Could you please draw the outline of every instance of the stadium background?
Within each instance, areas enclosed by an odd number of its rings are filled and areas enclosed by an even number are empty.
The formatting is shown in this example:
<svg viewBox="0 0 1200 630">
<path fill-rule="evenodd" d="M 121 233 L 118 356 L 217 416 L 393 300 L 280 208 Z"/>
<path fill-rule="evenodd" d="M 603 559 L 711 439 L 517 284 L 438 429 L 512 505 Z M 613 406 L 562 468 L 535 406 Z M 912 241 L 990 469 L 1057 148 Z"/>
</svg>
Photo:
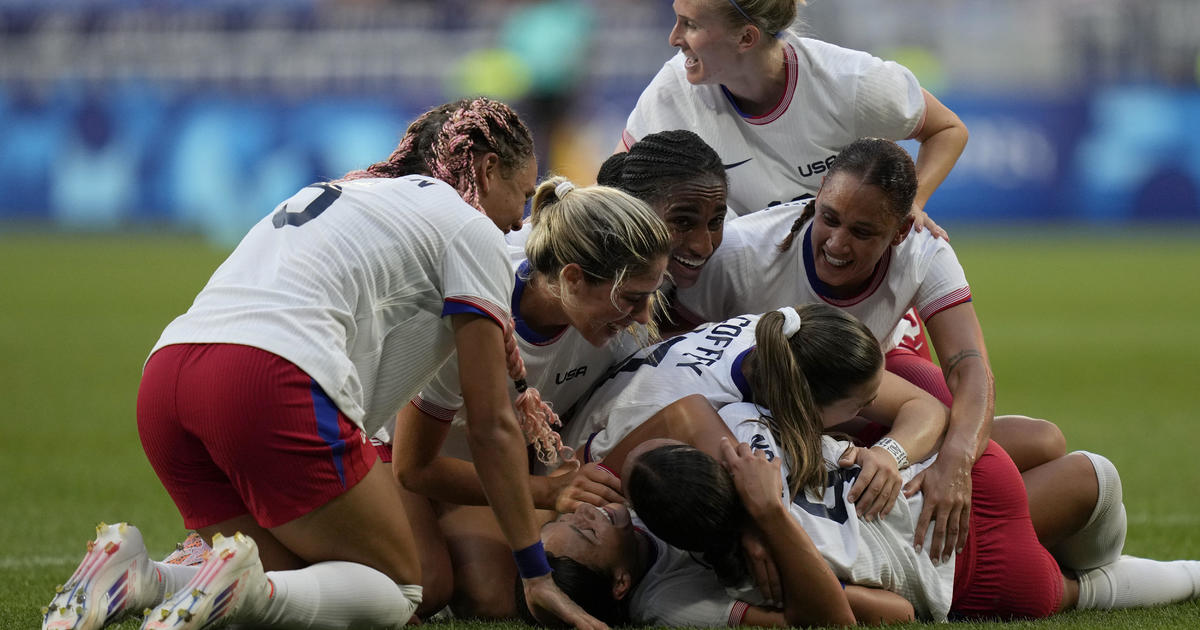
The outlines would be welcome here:
<svg viewBox="0 0 1200 630">
<path fill-rule="evenodd" d="M 33 628 L 54 584 L 65 580 L 96 520 L 128 519 L 141 526 L 156 556 L 183 536 L 179 519 L 141 453 L 131 418 L 141 363 L 166 321 L 183 310 L 245 228 L 300 186 L 363 166 L 390 153 L 408 120 L 429 106 L 469 93 L 487 92 L 514 103 L 534 126 L 549 168 L 588 183 L 614 144 L 639 91 L 672 53 L 665 40 L 672 21 L 669 0 L 520 1 L 108 0 L 0 0 L 0 475 L 0 628 Z M 1193 0 L 811 0 L 802 29 L 819 38 L 898 60 L 962 117 L 972 133 L 967 151 L 927 208 L 951 233 L 972 284 L 998 383 L 998 411 L 1028 413 L 1057 420 L 1073 447 L 1105 452 L 1122 469 L 1131 523 L 1129 552 L 1163 558 L 1200 556 L 1199 444 L 1200 267 L 1200 4 Z M 1200 605 L 1189 604 L 1160 611 L 1072 616 L 1038 627 L 1197 627 Z"/>
</svg>

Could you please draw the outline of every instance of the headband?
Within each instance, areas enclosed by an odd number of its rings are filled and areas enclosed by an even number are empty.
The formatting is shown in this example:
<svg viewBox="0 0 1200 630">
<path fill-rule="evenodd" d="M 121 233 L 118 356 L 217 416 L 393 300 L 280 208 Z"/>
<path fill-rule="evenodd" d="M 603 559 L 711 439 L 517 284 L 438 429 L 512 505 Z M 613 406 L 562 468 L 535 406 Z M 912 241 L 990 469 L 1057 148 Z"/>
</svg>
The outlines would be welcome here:
<svg viewBox="0 0 1200 630">
<path fill-rule="evenodd" d="M 777 310 L 784 316 L 784 321 L 782 327 L 782 331 L 785 337 L 789 338 L 800 330 L 802 322 L 801 316 L 797 312 L 794 307 L 788 306 Z"/>
<path fill-rule="evenodd" d="M 752 23 L 750 24 L 755 24 L 754 20 L 741 8 L 736 0 L 729 0 L 730 4 L 746 19 L 746 21 Z"/>
<path fill-rule="evenodd" d="M 555 190 L 557 198 L 561 200 L 568 193 L 574 189 L 575 185 L 569 180 L 565 180 L 556 185 Z"/>
</svg>

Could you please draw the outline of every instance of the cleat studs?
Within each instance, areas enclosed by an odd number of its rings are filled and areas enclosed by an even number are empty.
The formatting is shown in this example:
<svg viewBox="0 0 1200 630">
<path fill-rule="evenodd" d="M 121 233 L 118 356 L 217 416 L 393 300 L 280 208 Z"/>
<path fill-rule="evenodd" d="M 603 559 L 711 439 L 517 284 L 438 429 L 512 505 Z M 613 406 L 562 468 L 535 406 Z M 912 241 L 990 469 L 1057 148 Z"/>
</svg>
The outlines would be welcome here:
<svg viewBox="0 0 1200 630">
<path fill-rule="evenodd" d="M 163 601 L 169 601 L 174 596 L 174 592 L 166 592 L 163 597 Z"/>
<path fill-rule="evenodd" d="M 165 620 L 169 617 L 171 613 L 169 609 L 164 607 L 160 612 L 161 614 L 160 620 Z"/>
<path fill-rule="evenodd" d="M 85 599 L 85 594 L 81 591 L 77 593 L 76 598 L 76 603 L 81 604 L 85 603 L 86 597 Z"/>
<path fill-rule="evenodd" d="M 212 545 L 215 546 L 221 541 L 225 538 L 221 533 L 217 533 L 213 535 L 212 541 Z"/>
<path fill-rule="evenodd" d="M 54 609 L 49 606 L 42 606 L 41 611 L 42 615 L 45 616 L 49 614 Z"/>
<path fill-rule="evenodd" d="M 105 544 L 104 551 L 106 554 L 110 555 L 116 552 L 119 548 L 118 544 L 111 541 Z"/>
<path fill-rule="evenodd" d="M 55 593 L 57 594 L 62 593 L 64 589 L 64 585 L 60 584 L 55 586 Z"/>
<path fill-rule="evenodd" d="M 145 619 L 145 617 L 149 617 L 152 612 L 152 608 L 146 608 L 142 610 L 142 615 Z"/>
<path fill-rule="evenodd" d="M 84 614 L 84 610 L 82 606 L 76 606 L 74 610 L 76 615 L 82 616 Z"/>
<path fill-rule="evenodd" d="M 178 609 L 177 612 L 177 616 L 185 622 L 190 622 L 193 616 L 190 612 L 184 609 Z"/>
<path fill-rule="evenodd" d="M 85 547 L 87 552 L 91 552 L 95 547 L 96 543 L 97 542 L 93 540 L 87 542 Z"/>
</svg>

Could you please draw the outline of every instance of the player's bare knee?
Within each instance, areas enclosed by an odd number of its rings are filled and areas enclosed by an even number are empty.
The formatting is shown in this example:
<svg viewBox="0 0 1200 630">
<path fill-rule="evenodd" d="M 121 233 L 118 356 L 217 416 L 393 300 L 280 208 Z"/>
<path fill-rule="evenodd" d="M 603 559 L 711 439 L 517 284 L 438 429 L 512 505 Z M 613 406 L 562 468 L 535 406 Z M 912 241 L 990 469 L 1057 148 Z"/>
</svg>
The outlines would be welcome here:
<svg viewBox="0 0 1200 630">
<path fill-rule="evenodd" d="M 996 416 L 993 425 L 992 438 L 1007 452 L 1022 472 L 1064 456 L 1066 452 L 1066 443 L 1065 436 L 1057 425 L 1050 421 L 1019 415 Z"/>
</svg>

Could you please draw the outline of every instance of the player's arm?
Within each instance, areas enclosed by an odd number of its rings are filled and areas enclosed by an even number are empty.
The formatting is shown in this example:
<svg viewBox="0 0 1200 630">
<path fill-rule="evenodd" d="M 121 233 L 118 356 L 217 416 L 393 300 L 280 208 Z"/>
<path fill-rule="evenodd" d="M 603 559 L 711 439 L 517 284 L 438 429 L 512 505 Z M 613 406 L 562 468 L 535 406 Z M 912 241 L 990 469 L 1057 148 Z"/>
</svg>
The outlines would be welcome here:
<svg viewBox="0 0 1200 630">
<path fill-rule="evenodd" d="M 923 88 L 926 110 L 924 125 L 914 137 L 920 144 L 916 161 L 916 172 L 918 179 L 918 189 L 913 202 L 913 213 L 918 226 L 928 226 L 936 236 L 946 238 L 946 232 L 929 219 L 924 210 L 929 199 L 951 171 L 965 147 L 968 139 L 968 130 L 956 114 Z"/>
<path fill-rule="evenodd" d="M 856 619 L 842 586 L 807 534 L 793 518 L 784 502 L 779 457 L 769 461 L 765 453 L 753 450 L 748 444 L 724 440 L 721 444 L 721 461 L 730 472 L 743 504 L 767 545 L 779 573 L 782 588 L 783 616 L 787 626 L 855 625 Z"/>
<path fill-rule="evenodd" d="M 893 623 L 909 622 L 915 620 L 915 612 L 911 603 L 896 593 L 882 589 L 855 585 L 850 584 L 845 587 L 846 596 L 859 624 L 864 625 L 881 625 Z"/>
<path fill-rule="evenodd" d="M 934 533 L 929 550 L 931 557 L 947 558 L 952 549 L 962 550 L 966 542 L 971 498 L 971 468 L 988 443 L 994 409 L 994 381 L 981 329 L 972 304 L 968 302 L 952 306 L 929 317 L 926 324 L 953 399 L 946 438 L 938 453 L 937 461 L 908 484 L 905 491 L 910 495 L 920 489 L 924 494 L 924 507 L 916 529 L 914 542 L 922 541 L 930 521 L 934 524 Z"/>
<path fill-rule="evenodd" d="M 885 370 L 882 375 L 881 383 L 875 399 L 860 411 L 861 416 L 871 421 L 891 427 L 887 435 L 900 443 L 907 453 L 909 462 L 913 463 L 925 459 L 934 453 L 940 445 L 948 424 L 948 409 L 932 395 L 900 377 Z"/>
<path fill-rule="evenodd" d="M 468 442 L 484 492 L 510 547 L 524 559 L 540 557 L 544 564 L 544 554 L 538 552 L 540 536 L 529 485 L 525 443 L 508 395 L 503 333 L 498 323 L 481 315 L 461 313 L 452 315 L 462 390 L 468 421 Z M 535 615 L 542 619 L 548 614 L 580 629 L 605 628 L 604 624 L 587 614 L 559 590 L 547 572 L 523 580 L 527 601 Z M 524 573 L 529 571 L 517 560 Z"/>
<path fill-rule="evenodd" d="M 714 457 L 720 457 L 720 442 L 722 438 L 736 440 L 717 412 L 702 394 L 693 394 L 680 399 L 668 405 L 653 415 L 620 440 L 604 459 L 605 466 L 614 471 L 621 471 L 629 451 L 645 441 L 658 438 L 671 438 L 687 443 Z"/>
<path fill-rule="evenodd" d="M 410 403 L 398 415 L 393 451 L 393 470 L 398 480 L 406 489 L 444 502 L 465 505 L 487 505 L 487 498 L 475 466 L 470 462 L 455 458 L 437 455 L 448 431 L 448 425 Z M 577 464 L 568 464 L 551 476 L 529 475 L 529 484 L 535 507 L 542 509 L 555 509 L 560 492 L 571 485 L 579 469 Z M 604 502 L 621 499 L 615 492 L 603 493 Z"/>
<path fill-rule="evenodd" d="M 885 437 L 895 441 L 907 454 L 906 460 L 911 463 L 925 459 L 934 452 L 943 437 L 947 422 L 947 409 L 936 398 L 891 372 L 884 371 L 876 398 L 860 412 L 861 417 L 892 427 Z M 851 448 L 839 459 L 839 466 L 846 467 L 857 465 L 861 467 L 861 472 L 849 491 L 848 499 L 855 503 L 858 514 L 868 520 L 889 513 L 901 491 L 900 458 L 883 446 L 881 439 L 880 445 L 863 448 Z"/>
<path fill-rule="evenodd" d="M 845 594 L 857 623 L 861 625 L 880 625 L 910 622 L 916 618 L 912 604 L 899 595 L 886 590 L 854 585 L 846 585 Z M 748 606 L 739 625 L 763 627 L 790 627 L 783 610 L 758 606 Z"/>
</svg>

